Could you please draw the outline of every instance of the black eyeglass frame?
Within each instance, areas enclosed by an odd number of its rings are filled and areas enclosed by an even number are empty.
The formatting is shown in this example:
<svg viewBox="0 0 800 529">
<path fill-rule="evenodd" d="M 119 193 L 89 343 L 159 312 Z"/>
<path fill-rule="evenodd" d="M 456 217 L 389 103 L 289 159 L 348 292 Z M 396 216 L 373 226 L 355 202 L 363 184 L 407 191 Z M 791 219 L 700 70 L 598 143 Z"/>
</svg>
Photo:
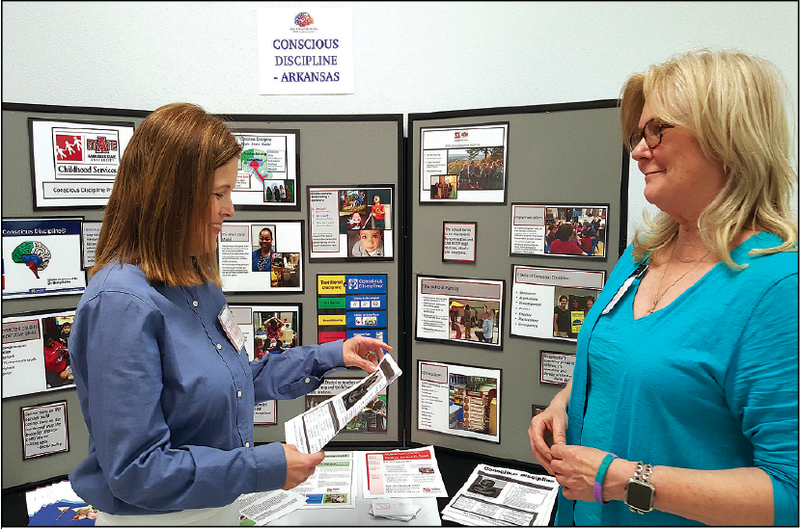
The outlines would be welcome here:
<svg viewBox="0 0 800 529">
<path fill-rule="evenodd" d="M 633 133 L 629 138 L 627 148 L 632 152 L 641 141 L 644 138 L 648 148 L 653 149 L 661 143 L 664 129 L 674 128 L 674 125 L 663 123 L 658 124 L 653 126 L 653 124 L 659 120 L 656 118 L 651 118 L 641 130 Z"/>
</svg>

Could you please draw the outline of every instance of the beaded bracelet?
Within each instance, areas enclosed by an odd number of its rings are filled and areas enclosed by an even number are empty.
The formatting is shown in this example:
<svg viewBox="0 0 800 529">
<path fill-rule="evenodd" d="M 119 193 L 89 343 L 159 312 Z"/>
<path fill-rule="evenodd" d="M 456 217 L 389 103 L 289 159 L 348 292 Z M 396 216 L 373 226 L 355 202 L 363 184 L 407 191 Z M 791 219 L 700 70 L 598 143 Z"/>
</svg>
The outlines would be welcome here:
<svg viewBox="0 0 800 529">
<path fill-rule="evenodd" d="M 602 501 L 602 484 L 607 470 L 610 464 L 617 456 L 612 453 L 608 453 L 601 462 L 596 475 L 593 488 L 594 496 L 596 502 L 604 505 L 610 502 Z"/>
</svg>

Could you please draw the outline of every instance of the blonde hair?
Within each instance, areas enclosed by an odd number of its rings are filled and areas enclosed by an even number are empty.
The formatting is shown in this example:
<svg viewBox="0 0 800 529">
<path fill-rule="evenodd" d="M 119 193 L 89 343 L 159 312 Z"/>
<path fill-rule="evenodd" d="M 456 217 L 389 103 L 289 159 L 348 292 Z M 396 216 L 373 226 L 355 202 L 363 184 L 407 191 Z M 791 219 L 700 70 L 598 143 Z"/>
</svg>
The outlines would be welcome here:
<svg viewBox="0 0 800 529">
<path fill-rule="evenodd" d="M 207 280 L 221 285 L 215 253 L 193 255 L 193 251 L 208 234 L 208 216 L 212 198 L 214 172 L 241 153 L 241 146 L 221 119 L 205 112 L 201 107 L 187 103 L 173 103 L 154 110 L 137 128 L 123 154 L 112 192 L 107 205 L 98 241 L 92 275 L 111 262 L 138 264 L 150 282 L 175 286 L 197 285 Z"/>
<path fill-rule="evenodd" d="M 785 101 L 789 101 L 787 88 L 781 72 L 771 62 L 737 51 L 714 51 L 699 49 L 673 58 L 644 72 L 631 75 L 620 94 L 621 126 L 625 139 L 638 130 L 638 122 L 645 102 L 662 122 L 685 129 L 694 134 L 705 156 L 722 162 L 727 178 L 724 188 L 702 212 L 697 222 L 704 244 L 719 255 L 721 260 L 733 270 L 747 266 L 735 263 L 730 256 L 730 246 L 742 232 L 749 229 L 763 230 L 779 236 L 783 242 L 776 247 L 754 250 L 750 254 L 765 254 L 797 250 L 797 221 L 792 217 L 790 201 L 797 182 L 797 174 L 790 161 L 794 153 Z M 646 227 L 637 229 L 633 244 L 634 259 L 639 262 L 648 254 L 655 256 L 677 236 L 679 225 L 668 214 L 660 212 L 653 218 L 645 214 Z"/>
</svg>

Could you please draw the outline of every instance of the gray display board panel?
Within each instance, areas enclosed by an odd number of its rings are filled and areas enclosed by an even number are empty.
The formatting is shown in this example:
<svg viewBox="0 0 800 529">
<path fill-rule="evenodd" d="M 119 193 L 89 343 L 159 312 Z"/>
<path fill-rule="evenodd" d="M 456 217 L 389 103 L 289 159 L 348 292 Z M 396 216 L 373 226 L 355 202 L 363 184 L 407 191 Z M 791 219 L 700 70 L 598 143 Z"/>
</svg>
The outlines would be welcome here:
<svg viewBox="0 0 800 529">
<path fill-rule="evenodd" d="M 397 190 L 394 223 L 402 227 L 405 205 L 402 195 L 403 140 L 401 115 L 351 116 L 279 116 L 227 115 L 223 117 L 233 129 L 299 130 L 303 189 L 296 190 L 303 207 L 298 211 L 261 210 L 251 207 L 238 207 L 234 220 L 256 222 L 264 219 L 286 221 L 302 220 L 307 227 L 308 207 L 305 185 L 334 185 L 393 184 Z M 43 481 L 70 473 L 87 454 L 88 436 L 75 389 L 3 399 L 3 459 L 2 482 L 5 489 Z M 4 103 L 2 114 L 2 212 L 4 217 L 36 218 L 76 216 L 88 221 L 102 221 L 103 211 L 98 208 L 63 208 L 33 211 L 28 117 L 62 120 L 140 123 L 149 111 L 58 107 Z M 400 238 L 395 241 L 395 259 L 391 261 L 308 264 L 307 252 L 304 260 L 306 288 L 302 293 L 281 294 L 225 294 L 231 304 L 298 303 L 302 305 L 302 328 L 303 344 L 313 343 L 316 332 L 316 274 L 384 274 L 388 276 L 388 343 L 395 348 L 394 357 L 404 369 L 402 307 L 405 301 L 397 282 L 403 265 Z M 67 401 L 70 451 L 24 461 L 20 417 L 20 408 L 57 401 Z M 389 419 L 386 433 L 341 433 L 330 445 L 360 445 L 398 447 L 402 441 L 405 401 L 401 380 L 388 390 Z M 10 300 L 2 303 L 3 316 L 38 311 L 50 312 L 76 308 L 80 295 Z M 255 426 L 255 442 L 281 441 L 284 437 L 283 422 L 305 410 L 305 398 L 289 401 L 278 401 L 276 425 Z M 357 377 L 365 375 L 360 369 L 335 372 L 333 377 Z"/>
<path fill-rule="evenodd" d="M 617 260 L 626 237 L 622 231 L 627 223 L 627 156 L 622 147 L 618 111 L 613 100 L 584 103 L 409 115 L 409 260 L 408 275 L 412 320 L 417 312 L 417 276 L 504 280 L 506 284 L 501 350 L 483 347 L 463 346 L 449 340 L 438 343 L 416 340 L 418 321 L 411 321 L 409 342 L 410 354 L 410 389 L 409 438 L 412 445 L 432 445 L 526 463 L 534 463 L 527 434 L 532 416 L 532 405 L 546 405 L 563 386 L 540 383 L 540 351 L 575 353 L 575 341 L 510 336 L 513 282 L 512 265 L 610 272 Z M 452 127 L 469 131 L 470 126 L 508 121 L 508 146 L 505 155 L 506 203 L 420 202 L 421 129 Z M 420 405 L 419 361 L 503 370 L 498 427 L 500 443 L 481 441 L 428 428 L 420 429 L 417 421 Z M 510 256 L 511 212 L 513 203 L 570 205 L 603 204 L 608 206 L 606 259 L 536 255 Z M 443 222 L 477 222 L 475 262 L 442 261 Z"/>
</svg>

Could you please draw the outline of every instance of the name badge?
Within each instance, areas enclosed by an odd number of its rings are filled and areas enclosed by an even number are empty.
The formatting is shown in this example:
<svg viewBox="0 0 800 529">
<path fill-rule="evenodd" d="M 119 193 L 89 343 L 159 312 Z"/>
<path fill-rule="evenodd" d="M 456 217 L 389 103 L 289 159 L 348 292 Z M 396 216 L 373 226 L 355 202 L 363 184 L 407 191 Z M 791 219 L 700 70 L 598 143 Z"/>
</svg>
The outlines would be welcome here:
<svg viewBox="0 0 800 529">
<path fill-rule="evenodd" d="M 218 318 L 230 341 L 235 348 L 237 353 L 241 353 L 243 347 L 245 342 L 245 338 L 238 325 L 235 321 L 232 313 L 228 305 L 226 304 L 219 314 Z"/>
</svg>

